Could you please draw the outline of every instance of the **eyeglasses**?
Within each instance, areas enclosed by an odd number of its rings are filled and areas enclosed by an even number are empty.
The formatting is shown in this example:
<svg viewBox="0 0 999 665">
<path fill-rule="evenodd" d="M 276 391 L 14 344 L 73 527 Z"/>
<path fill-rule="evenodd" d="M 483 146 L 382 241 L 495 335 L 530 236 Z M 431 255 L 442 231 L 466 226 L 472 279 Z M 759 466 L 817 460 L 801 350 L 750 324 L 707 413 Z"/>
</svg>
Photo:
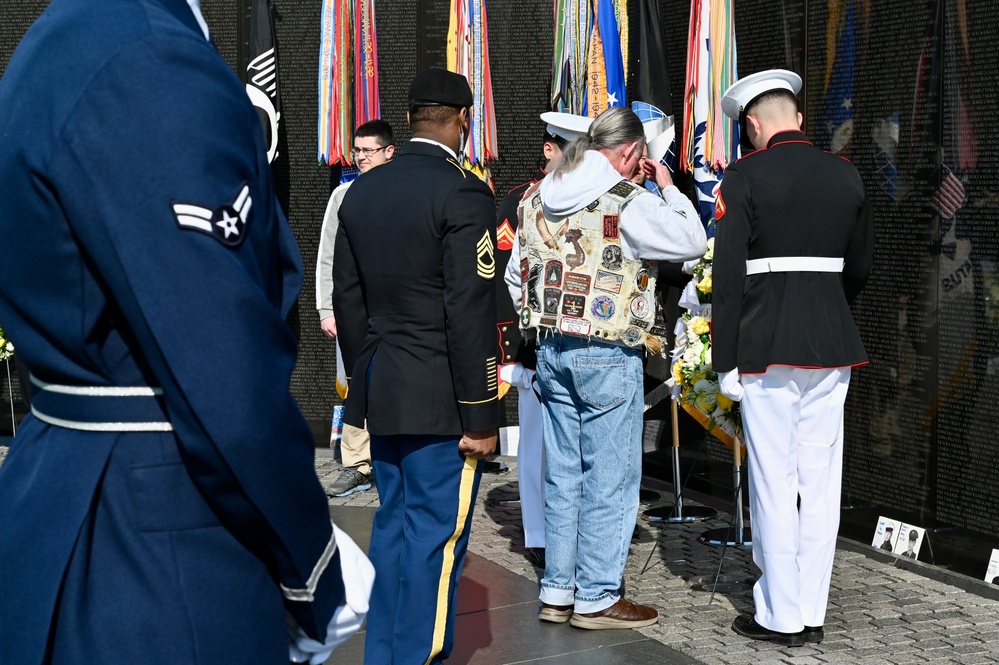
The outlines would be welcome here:
<svg viewBox="0 0 999 665">
<path fill-rule="evenodd" d="M 389 146 L 384 146 L 376 148 L 362 148 L 354 147 L 351 149 L 351 153 L 356 156 L 362 154 L 366 156 L 369 156 L 380 151 L 384 150 Z"/>
</svg>

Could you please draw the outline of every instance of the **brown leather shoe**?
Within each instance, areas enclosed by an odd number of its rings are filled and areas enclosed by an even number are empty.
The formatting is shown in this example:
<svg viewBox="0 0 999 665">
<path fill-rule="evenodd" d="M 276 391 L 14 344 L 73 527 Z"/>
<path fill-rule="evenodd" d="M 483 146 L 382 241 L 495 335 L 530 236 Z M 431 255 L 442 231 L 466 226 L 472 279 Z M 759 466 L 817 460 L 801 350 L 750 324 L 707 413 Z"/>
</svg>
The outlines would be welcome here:
<svg viewBox="0 0 999 665">
<path fill-rule="evenodd" d="M 573 613 L 573 605 L 562 606 L 552 605 L 542 602 L 538 617 L 540 621 L 556 623 L 564 623 L 570 620 Z"/>
<path fill-rule="evenodd" d="M 653 608 L 629 602 L 629 601 L 621 597 L 614 605 L 600 612 L 582 614 L 578 613 L 573 613 L 570 620 L 571 625 L 578 628 L 595 630 L 600 629 L 626 629 L 637 628 L 652 625 L 658 621 L 659 613 Z"/>
</svg>

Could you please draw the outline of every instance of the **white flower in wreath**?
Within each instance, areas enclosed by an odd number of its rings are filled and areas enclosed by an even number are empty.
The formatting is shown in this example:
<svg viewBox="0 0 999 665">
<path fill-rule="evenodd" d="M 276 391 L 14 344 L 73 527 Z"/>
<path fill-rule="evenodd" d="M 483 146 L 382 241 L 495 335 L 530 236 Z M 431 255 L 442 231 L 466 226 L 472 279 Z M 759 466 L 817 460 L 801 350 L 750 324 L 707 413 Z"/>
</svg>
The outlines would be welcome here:
<svg viewBox="0 0 999 665">
<path fill-rule="evenodd" d="M 715 238 L 710 238 L 707 243 L 706 251 L 702 259 L 709 262 L 713 260 L 714 248 Z"/>
</svg>

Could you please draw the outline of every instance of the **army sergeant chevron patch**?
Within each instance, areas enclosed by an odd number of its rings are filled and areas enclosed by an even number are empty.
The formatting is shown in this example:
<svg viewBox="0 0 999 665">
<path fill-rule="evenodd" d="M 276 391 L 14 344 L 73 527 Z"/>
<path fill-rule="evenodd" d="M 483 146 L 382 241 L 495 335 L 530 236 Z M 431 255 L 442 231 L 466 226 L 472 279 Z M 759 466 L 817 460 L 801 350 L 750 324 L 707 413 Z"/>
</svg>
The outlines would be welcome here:
<svg viewBox="0 0 999 665">
<path fill-rule="evenodd" d="M 477 274 L 484 279 L 491 280 L 495 278 L 496 265 L 494 253 L 493 243 L 488 231 L 486 231 L 476 245 L 477 257 Z"/>
</svg>

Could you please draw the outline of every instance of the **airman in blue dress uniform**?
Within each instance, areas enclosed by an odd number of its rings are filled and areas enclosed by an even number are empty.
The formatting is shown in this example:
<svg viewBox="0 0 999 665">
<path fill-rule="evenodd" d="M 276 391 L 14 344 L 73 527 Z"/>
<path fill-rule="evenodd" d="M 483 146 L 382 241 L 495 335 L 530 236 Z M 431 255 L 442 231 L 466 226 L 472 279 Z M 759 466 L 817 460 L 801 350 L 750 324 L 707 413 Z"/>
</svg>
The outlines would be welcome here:
<svg viewBox="0 0 999 665">
<path fill-rule="evenodd" d="M 289 633 L 322 641 L 346 613 L 363 618 L 367 598 L 350 600 L 340 566 L 360 563 L 330 523 L 326 498 L 314 470 L 312 436 L 288 389 L 297 343 L 285 320 L 303 279 L 298 249 L 274 196 L 259 120 L 239 81 L 210 43 L 197 3 L 183 0 L 54 0 L 13 53 L 0 87 L 0 317 L 32 375 L 32 412 L 18 430 L 0 474 L 0 662 L 10 665 L 49 663 L 287 663 L 319 652 L 289 649 Z"/>
</svg>

